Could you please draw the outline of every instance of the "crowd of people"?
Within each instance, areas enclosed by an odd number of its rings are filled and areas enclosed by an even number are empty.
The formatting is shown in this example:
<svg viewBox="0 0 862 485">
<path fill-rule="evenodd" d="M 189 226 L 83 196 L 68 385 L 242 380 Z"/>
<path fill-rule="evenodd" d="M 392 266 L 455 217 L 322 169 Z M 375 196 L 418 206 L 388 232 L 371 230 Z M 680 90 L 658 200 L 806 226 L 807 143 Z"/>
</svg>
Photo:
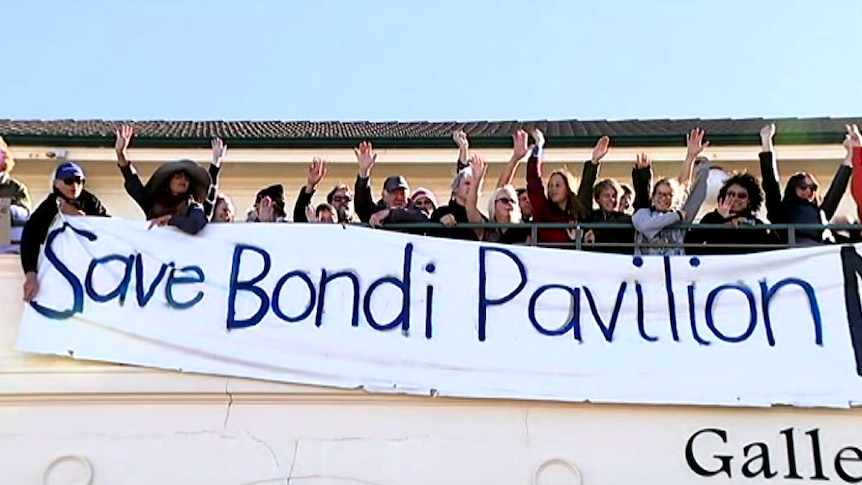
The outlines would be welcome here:
<svg viewBox="0 0 862 485">
<path fill-rule="evenodd" d="M 758 215 L 765 203 L 766 217 L 773 224 L 826 224 L 832 219 L 849 184 L 858 207 L 862 207 L 862 136 L 855 125 L 848 126 L 843 145 L 847 153 L 825 195 L 821 196 L 816 178 L 807 171 L 791 175 L 782 192 L 773 143 L 776 127 L 770 123 L 761 130 L 760 179 L 749 172 L 730 173 L 718 192 L 716 209 L 704 215 L 696 225 L 692 225 L 707 196 L 707 183 L 712 164 L 702 153 L 709 144 L 702 129 L 695 129 L 686 135 L 686 155 L 677 176 L 654 179 L 651 158 L 646 152 L 635 157 L 631 185 L 609 178 L 598 180 L 601 165 L 612 144 L 608 136 L 599 138 L 578 179 L 565 168 L 543 173 L 544 136 L 540 130 L 514 132 L 512 156 L 494 185 L 486 207 L 478 207 L 488 166 L 481 154 L 471 153 L 468 135 L 461 130 L 453 135 L 459 154 L 450 193 L 441 197 L 423 186 L 412 190 L 404 176 L 393 174 L 384 178 L 380 198 L 375 201 L 372 178 L 377 156 L 371 143 L 363 142 L 354 149 L 359 170 L 353 186 L 336 183 L 319 204 L 312 201 L 327 172 L 325 160 L 314 158 L 308 167 L 305 187 L 301 188 L 292 211 L 293 223 L 364 223 L 374 228 L 438 237 L 509 244 L 524 244 L 640 255 L 738 254 L 784 247 L 792 237 L 798 246 L 836 243 L 836 235 L 826 229 L 801 229 L 792 234 L 767 228 L 740 230 L 744 227 L 766 224 Z M 237 217 L 234 201 L 219 190 L 219 174 L 228 148 L 220 138 L 212 141 L 212 161 L 207 170 L 189 159 L 162 164 L 144 184 L 127 152 L 135 133 L 131 125 L 117 129 L 115 149 L 126 192 L 137 203 L 152 226 L 172 226 L 190 235 L 198 234 L 207 224 L 234 222 Z M 84 169 L 72 162 L 64 162 L 55 169 L 52 193 L 33 210 L 26 186 L 9 176 L 15 164 L 11 151 L 0 138 L 0 198 L 10 198 L 12 220 L 24 225 L 20 246 L 22 266 L 25 274 L 24 300 L 32 300 L 38 292 L 37 264 L 40 248 L 56 215 L 110 217 L 97 195 L 87 191 Z M 260 189 L 244 221 L 274 223 L 290 221 L 282 184 Z M 519 189 L 513 184 L 516 171 L 526 158 L 526 181 Z M 838 242 L 862 239 L 846 234 Z"/>
</svg>

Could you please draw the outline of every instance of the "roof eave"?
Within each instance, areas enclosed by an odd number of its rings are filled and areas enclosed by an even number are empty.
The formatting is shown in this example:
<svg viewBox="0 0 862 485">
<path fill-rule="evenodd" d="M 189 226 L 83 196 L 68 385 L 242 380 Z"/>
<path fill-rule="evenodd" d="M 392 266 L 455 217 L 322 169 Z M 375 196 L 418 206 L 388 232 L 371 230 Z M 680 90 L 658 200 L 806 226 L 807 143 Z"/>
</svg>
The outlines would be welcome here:
<svg viewBox="0 0 862 485">
<path fill-rule="evenodd" d="M 238 148 L 298 148 L 349 148 L 366 139 L 379 148 L 421 149 L 426 148 L 454 148 L 451 138 L 430 137 L 426 138 L 398 137 L 339 138 L 304 137 L 290 138 L 249 138 L 226 138 L 230 146 Z M 114 138 L 95 136 L 18 135 L 11 134 L 4 137 L 13 146 L 48 146 L 101 148 L 114 146 Z M 677 134 L 664 135 L 612 136 L 612 145 L 620 147 L 685 146 L 684 136 Z M 207 138 L 134 137 L 133 146 L 139 148 L 207 148 L 211 142 Z M 790 145 L 813 145 L 839 143 L 843 140 L 843 133 L 786 133 L 776 135 L 775 144 Z M 711 144 L 725 146 L 760 145 L 759 134 L 711 134 L 707 136 Z M 575 136 L 571 137 L 548 137 L 546 146 L 558 148 L 577 148 L 594 146 L 596 136 Z M 471 137 L 471 148 L 511 148 L 511 137 Z"/>
</svg>

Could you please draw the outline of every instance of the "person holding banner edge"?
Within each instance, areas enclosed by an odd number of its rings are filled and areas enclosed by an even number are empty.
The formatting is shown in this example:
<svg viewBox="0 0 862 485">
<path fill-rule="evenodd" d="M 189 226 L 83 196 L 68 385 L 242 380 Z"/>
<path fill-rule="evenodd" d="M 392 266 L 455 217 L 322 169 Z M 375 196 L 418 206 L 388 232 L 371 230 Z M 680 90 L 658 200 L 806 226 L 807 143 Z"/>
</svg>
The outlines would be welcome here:
<svg viewBox="0 0 862 485">
<path fill-rule="evenodd" d="M 52 193 L 37 207 L 24 227 L 21 238 L 21 262 L 25 277 L 23 289 L 23 300 L 29 302 L 37 296 L 39 289 L 37 270 L 40 247 L 44 243 L 51 225 L 58 214 L 62 216 L 93 216 L 110 217 L 105 207 L 94 194 L 84 189 L 86 179 L 83 169 L 73 162 L 65 162 L 57 167 L 54 174 Z"/>
</svg>

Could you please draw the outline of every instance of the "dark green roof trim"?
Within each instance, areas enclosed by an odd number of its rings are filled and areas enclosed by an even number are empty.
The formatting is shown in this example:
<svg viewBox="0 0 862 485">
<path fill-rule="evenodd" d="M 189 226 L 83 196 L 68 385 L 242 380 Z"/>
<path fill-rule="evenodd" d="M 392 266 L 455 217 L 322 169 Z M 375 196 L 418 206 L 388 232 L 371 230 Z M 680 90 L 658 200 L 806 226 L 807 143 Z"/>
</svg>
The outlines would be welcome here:
<svg viewBox="0 0 862 485">
<path fill-rule="evenodd" d="M 361 138 L 267 138 L 251 139 L 247 138 L 225 139 L 232 148 L 282 148 L 286 149 L 317 148 L 352 148 L 362 141 L 369 141 L 379 148 L 456 148 L 451 138 L 414 138 L 365 137 Z M 109 148 L 114 147 L 114 139 L 95 136 L 75 136 L 71 137 L 35 135 L 8 135 L 3 138 L 12 146 L 47 146 Z M 685 146 L 684 135 L 667 136 L 612 136 L 612 145 L 619 147 L 652 147 Z M 149 138 L 136 136 L 133 141 L 133 148 L 209 148 L 209 138 Z M 815 134 L 789 134 L 776 136 L 775 143 L 781 145 L 841 144 L 843 133 L 819 133 Z M 759 135 L 708 135 L 707 139 L 713 146 L 748 146 L 760 144 Z M 547 137 L 546 148 L 585 148 L 594 146 L 598 136 L 584 137 Z M 511 148 L 512 137 L 471 138 L 471 148 Z"/>
<path fill-rule="evenodd" d="M 712 144 L 726 146 L 760 144 L 758 132 L 763 125 L 774 121 L 778 129 L 775 143 L 789 145 L 836 144 L 843 140 L 845 124 L 854 123 L 862 124 L 862 118 L 823 118 L 766 120 L 757 119 L 580 121 L 576 120 L 547 121 L 449 122 L 338 122 L 276 121 L 179 121 L 37 120 L 0 120 L 0 133 L 12 146 L 112 147 L 114 143 L 113 131 L 123 123 L 133 123 L 136 132 L 133 148 L 207 148 L 210 136 L 219 135 L 231 146 L 239 148 L 349 148 L 366 139 L 381 148 L 455 148 L 451 133 L 462 128 L 470 136 L 472 148 L 507 148 L 511 146 L 511 133 L 516 129 L 542 128 L 549 147 L 591 147 L 601 135 L 610 135 L 614 146 L 631 147 L 684 146 L 686 132 L 697 126 L 707 130 L 707 138 Z"/>
</svg>

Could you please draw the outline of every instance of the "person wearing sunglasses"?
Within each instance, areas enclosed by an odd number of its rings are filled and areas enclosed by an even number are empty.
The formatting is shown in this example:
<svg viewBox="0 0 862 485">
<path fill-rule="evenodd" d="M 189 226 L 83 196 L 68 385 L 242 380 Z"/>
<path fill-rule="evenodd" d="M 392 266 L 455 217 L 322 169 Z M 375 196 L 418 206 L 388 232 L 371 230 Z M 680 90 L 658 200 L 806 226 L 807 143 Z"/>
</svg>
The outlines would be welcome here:
<svg viewBox="0 0 862 485">
<path fill-rule="evenodd" d="M 764 200 L 763 190 L 755 177 L 746 172 L 732 174 L 720 188 L 717 200 L 717 208 L 703 216 L 699 222 L 701 224 L 725 224 L 737 227 L 744 225 L 762 225 L 766 223 L 756 216 Z M 780 244 L 780 239 L 775 231 L 765 230 L 738 230 L 695 228 L 687 233 L 684 243 L 692 245 L 686 249 L 686 254 L 743 254 L 773 249 L 772 245 Z"/>
<path fill-rule="evenodd" d="M 40 247 L 45 241 L 51 225 L 58 213 L 68 216 L 93 216 L 110 217 L 105 207 L 95 195 L 85 189 L 85 174 L 80 166 L 72 162 L 65 162 L 55 169 L 52 191 L 33 213 L 24 227 L 21 238 L 21 258 L 22 268 L 25 274 L 24 293 L 24 301 L 30 301 L 36 297 L 39 289 L 37 270 Z"/>
<path fill-rule="evenodd" d="M 800 171 L 789 178 L 782 197 L 780 190 L 780 177 L 775 157 L 773 139 L 777 129 L 773 123 L 761 129 L 760 134 L 762 145 L 759 157 L 768 220 L 774 224 L 826 224 L 835 214 L 851 178 L 853 147 L 861 144 L 856 126 L 847 127 L 848 133 L 843 143 L 847 154 L 835 175 L 825 196 L 821 198 L 819 192 L 819 184 L 812 174 Z M 815 229 L 796 229 L 796 244 L 807 246 L 834 242 L 834 237 L 829 230 Z M 787 231 L 780 231 L 780 235 L 784 241 L 789 241 Z"/>
</svg>

